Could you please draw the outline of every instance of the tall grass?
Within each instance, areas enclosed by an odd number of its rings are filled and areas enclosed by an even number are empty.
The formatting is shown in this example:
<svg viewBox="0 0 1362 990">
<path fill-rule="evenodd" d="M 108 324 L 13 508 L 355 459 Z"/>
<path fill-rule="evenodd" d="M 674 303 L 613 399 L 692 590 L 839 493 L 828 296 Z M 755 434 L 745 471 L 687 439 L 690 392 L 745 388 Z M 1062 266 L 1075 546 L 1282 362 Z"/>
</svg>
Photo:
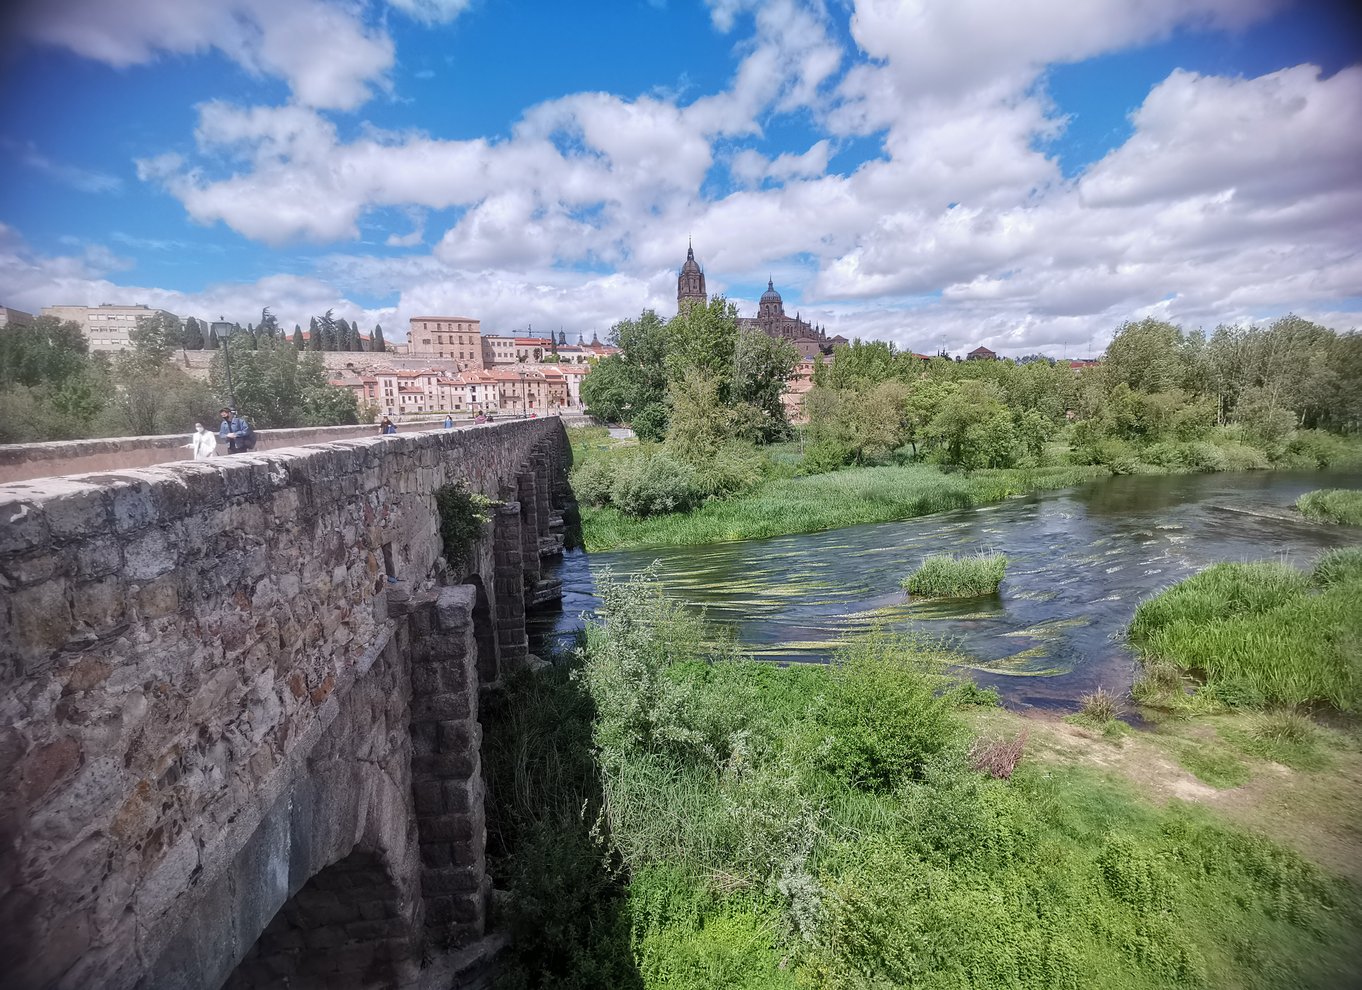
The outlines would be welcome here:
<svg viewBox="0 0 1362 990">
<path fill-rule="evenodd" d="M 512 809 L 492 813 L 489 843 L 500 849 L 512 831 L 521 844 L 495 859 L 499 884 L 509 876 L 517 942 L 505 986 L 948 988 L 1328 987 L 1346 985 L 1358 975 L 1353 947 L 1362 931 L 1362 902 L 1356 890 L 1263 838 L 1228 830 L 1188 807 L 1154 808 L 1095 775 L 1032 765 L 1014 739 L 1000 759 L 980 758 L 996 741 L 974 742 L 942 667 L 950 658 L 933 645 L 879 636 L 849 642 L 834 665 L 784 668 L 704 653 L 693 620 L 672 609 L 649 580 L 607 581 L 603 614 L 588 631 L 575 669 L 512 682 L 509 695 L 489 713 L 487 744 L 493 800 Z"/>
<path fill-rule="evenodd" d="M 1344 712 L 1362 711 L 1362 551 L 1344 550 L 1324 555 L 1310 574 L 1280 563 L 1217 564 L 1138 605 L 1129 635 L 1140 650 L 1147 668 L 1170 663 L 1205 680 L 1197 695 L 1230 706 L 1300 705 L 1324 702 Z"/>
<path fill-rule="evenodd" d="M 926 558 L 914 573 L 903 581 L 902 585 L 911 595 L 927 598 L 970 598 L 997 594 L 1009 559 L 1001 553 L 986 553 L 968 556 L 933 555 Z"/>
<path fill-rule="evenodd" d="M 635 519 L 611 508 L 582 508 L 584 539 L 588 550 L 690 545 L 820 531 L 850 525 L 910 518 L 943 511 L 981 505 L 1032 492 L 1071 487 L 1109 474 L 1105 468 L 1077 467 L 981 470 L 968 473 L 947 473 L 930 464 L 897 467 L 852 468 L 826 474 L 769 480 L 734 498 L 709 502 L 689 513 Z"/>
<path fill-rule="evenodd" d="M 1335 489 L 1322 489 L 1303 494 L 1295 503 L 1297 509 L 1306 517 L 1313 520 L 1356 526 L 1362 526 L 1362 491 Z"/>
</svg>

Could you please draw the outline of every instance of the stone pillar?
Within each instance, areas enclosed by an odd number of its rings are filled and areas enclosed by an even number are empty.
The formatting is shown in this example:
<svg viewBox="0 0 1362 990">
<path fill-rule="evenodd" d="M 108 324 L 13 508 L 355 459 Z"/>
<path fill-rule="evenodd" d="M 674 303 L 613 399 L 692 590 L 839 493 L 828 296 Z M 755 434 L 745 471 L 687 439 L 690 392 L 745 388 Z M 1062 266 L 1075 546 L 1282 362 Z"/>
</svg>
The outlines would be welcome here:
<svg viewBox="0 0 1362 990">
<path fill-rule="evenodd" d="M 425 636 L 414 634 L 421 623 L 413 621 L 411 733 L 413 742 L 412 777 L 422 865 L 421 878 L 427 937 L 438 946 L 466 944 L 483 936 L 491 887 L 485 864 L 486 836 L 483 781 L 480 764 L 481 728 L 478 718 L 478 688 L 477 651 L 473 622 L 477 590 L 469 584 L 440 589 Z"/>
<path fill-rule="evenodd" d="M 520 517 L 523 579 L 527 588 L 534 588 L 540 577 L 539 546 L 539 528 L 536 508 L 538 501 L 536 477 L 534 470 L 520 471 L 517 477 L 518 494 L 521 511 Z"/>
<path fill-rule="evenodd" d="M 494 554 L 495 628 L 502 675 L 518 669 L 528 655 L 528 642 L 525 623 L 525 593 L 521 528 L 521 507 L 518 501 L 505 502 L 496 509 L 494 519 Z"/>
<path fill-rule="evenodd" d="M 541 448 L 532 455 L 531 461 L 535 475 L 536 487 L 535 511 L 537 536 L 541 539 L 547 536 L 550 530 L 551 492 L 553 481 L 553 474 L 550 455 L 545 449 Z"/>
</svg>

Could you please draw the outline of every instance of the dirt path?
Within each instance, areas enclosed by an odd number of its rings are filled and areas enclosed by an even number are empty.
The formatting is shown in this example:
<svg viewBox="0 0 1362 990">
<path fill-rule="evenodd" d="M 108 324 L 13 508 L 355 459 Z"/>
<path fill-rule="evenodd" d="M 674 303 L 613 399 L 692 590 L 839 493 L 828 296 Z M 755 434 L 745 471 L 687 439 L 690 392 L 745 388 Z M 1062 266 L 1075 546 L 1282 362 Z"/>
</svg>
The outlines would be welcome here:
<svg viewBox="0 0 1362 990">
<path fill-rule="evenodd" d="M 1009 716 L 1005 718 L 1029 729 L 1028 756 L 1043 761 L 1091 767 L 1121 779 L 1160 805 L 1174 799 L 1198 803 L 1215 809 L 1230 820 L 1263 833 L 1291 847 L 1330 870 L 1362 882 L 1362 754 L 1354 748 L 1330 750 L 1331 767 L 1318 771 L 1300 771 L 1276 763 L 1236 754 L 1251 768 L 1252 778 L 1240 787 L 1216 788 L 1201 781 L 1177 762 L 1175 752 L 1190 743 L 1215 743 L 1216 727 L 1195 720 L 1131 731 L 1111 740 L 1098 731 L 1068 723 L 1053 715 Z"/>
</svg>

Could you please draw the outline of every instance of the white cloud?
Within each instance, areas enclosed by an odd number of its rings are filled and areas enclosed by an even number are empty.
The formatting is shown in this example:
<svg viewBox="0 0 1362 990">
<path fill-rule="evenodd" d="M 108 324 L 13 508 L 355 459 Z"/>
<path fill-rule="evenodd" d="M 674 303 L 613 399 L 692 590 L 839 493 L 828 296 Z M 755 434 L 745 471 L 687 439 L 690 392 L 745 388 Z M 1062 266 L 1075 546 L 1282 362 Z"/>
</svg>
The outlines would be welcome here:
<svg viewBox="0 0 1362 990">
<path fill-rule="evenodd" d="M 1053 0 L 951 4 L 858 0 L 850 28 L 862 52 L 843 50 L 821 2 L 710 0 L 713 24 L 732 34 L 737 66 L 727 86 L 683 104 L 676 94 L 573 93 L 527 108 L 506 139 L 448 140 L 425 132 L 384 132 L 363 123 L 345 138 L 314 98 L 279 107 L 241 107 L 216 100 L 199 107 L 196 154 L 152 156 L 137 163 L 142 180 L 163 185 L 199 224 L 218 223 L 268 245 L 303 240 L 329 244 L 365 236 L 404 250 L 398 258 L 331 253 L 311 273 L 165 298 L 205 308 L 268 304 L 289 324 L 332 306 L 347 317 L 400 329 L 415 311 L 474 313 L 491 329 L 600 330 L 648 305 L 670 313 L 686 234 L 693 234 L 713 292 L 775 278 L 791 309 L 846 336 L 883 337 L 923 352 L 985 344 L 1008 353 L 1068 348 L 1070 356 L 1098 351 L 1117 324 L 1149 313 L 1198 325 L 1275 316 L 1289 309 L 1341 326 L 1355 324 L 1348 300 L 1362 294 L 1362 180 L 1362 68 L 1326 77 L 1309 65 L 1244 80 L 1176 71 L 1152 89 L 1131 116 L 1131 138 L 1074 178 L 1046 150 L 1066 123 L 1044 89 L 1043 68 L 1131 47 L 1193 24 L 1235 27 L 1265 15 L 1271 0 L 1095 0 L 1081 9 Z M 37 283 L 109 298 L 111 261 L 83 248 L 65 260 L 24 254 L 14 291 Z M 874 134 L 882 152 L 846 175 L 829 169 L 848 138 Z M 187 50 L 191 12 L 151 5 L 173 28 L 144 52 Z M 786 151 L 765 139 L 793 121 L 816 129 L 800 150 Z M 296 88 L 341 93 L 346 80 L 292 70 Z M 715 162 L 726 165 L 738 189 L 715 195 Z M 346 77 L 362 87 L 380 83 L 389 63 Z M 364 32 L 349 8 L 323 5 Z M 350 297 L 384 300 L 381 307 L 361 310 Z M 419 16 L 457 16 L 457 2 Z M 425 236 L 445 209 L 456 216 Z"/>
<path fill-rule="evenodd" d="M 430 24 L 441 24 L 451 22 L 471 6 L 472 0 L 388 0 L 389 4 L 421 23 Z"/>
<path fill-rule="evenodd" d="M 69 49 L 79 55 L 121 68 L 153 62 L 161 53 L 194 54 L 217 49 L 251 73 L 285 79 L 299 103 L 323 108 L 352 109 L 369 99 L 372 84 L 381 85 L 394 60 L 394 45 L 388 34 L 365 26 L 355 5 L 317 0 L 143 0 L 131 4 L 99 0 L 30 0 L 15 21 L 21 34 L 32 41 Z"/>
</svg>

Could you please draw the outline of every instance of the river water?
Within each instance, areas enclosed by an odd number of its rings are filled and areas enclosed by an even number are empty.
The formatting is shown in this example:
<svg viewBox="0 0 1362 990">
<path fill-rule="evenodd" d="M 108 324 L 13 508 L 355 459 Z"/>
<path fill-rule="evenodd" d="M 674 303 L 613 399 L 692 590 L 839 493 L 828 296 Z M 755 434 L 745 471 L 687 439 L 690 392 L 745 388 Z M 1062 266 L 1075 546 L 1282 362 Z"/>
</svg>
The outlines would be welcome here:
<svg viewBox="0 0 1362 990">
<path fill-rule="evenodd" d="M 989 506 L 891 522 L 762 540 L 635 551 L 569 552 L 555 568 L 565 587 L 562 607 L 532 615 L 532 640 L 540 650 L 573 633 L 595 604 L 593 577 L 609 566 L 617 575 L 638 572 L 655 562 L 668 594 L 704 612 L 710 623 L 727 628 L 751 655 L 777 662 L 825 661 L 845 635 L 880 626 L 946 640 L 970 658 L 968 668 L 979 683 L 996 687 L 1011 707 L 1076 708 L 1076 697 L 1099 686 L 1125 691 L 1136 666 L 1123 634 L 1140 600 L 1214 562 L 1273 559 L 1305 567 L 1326 548 L 1362 544 L 1362 530 L 1304 521 L 1291 508 L 1299 494 L 1321 487 L 1362 488 L 1362 473 L 1262 473 L 1118 477 L 1063 491 L 1030 495 Z M 899 583 L 931 553 L 1000 550 L 1011 558 L 998 596 L 967 601 L 917 602 L 908 600 Z"/>
</svg>

